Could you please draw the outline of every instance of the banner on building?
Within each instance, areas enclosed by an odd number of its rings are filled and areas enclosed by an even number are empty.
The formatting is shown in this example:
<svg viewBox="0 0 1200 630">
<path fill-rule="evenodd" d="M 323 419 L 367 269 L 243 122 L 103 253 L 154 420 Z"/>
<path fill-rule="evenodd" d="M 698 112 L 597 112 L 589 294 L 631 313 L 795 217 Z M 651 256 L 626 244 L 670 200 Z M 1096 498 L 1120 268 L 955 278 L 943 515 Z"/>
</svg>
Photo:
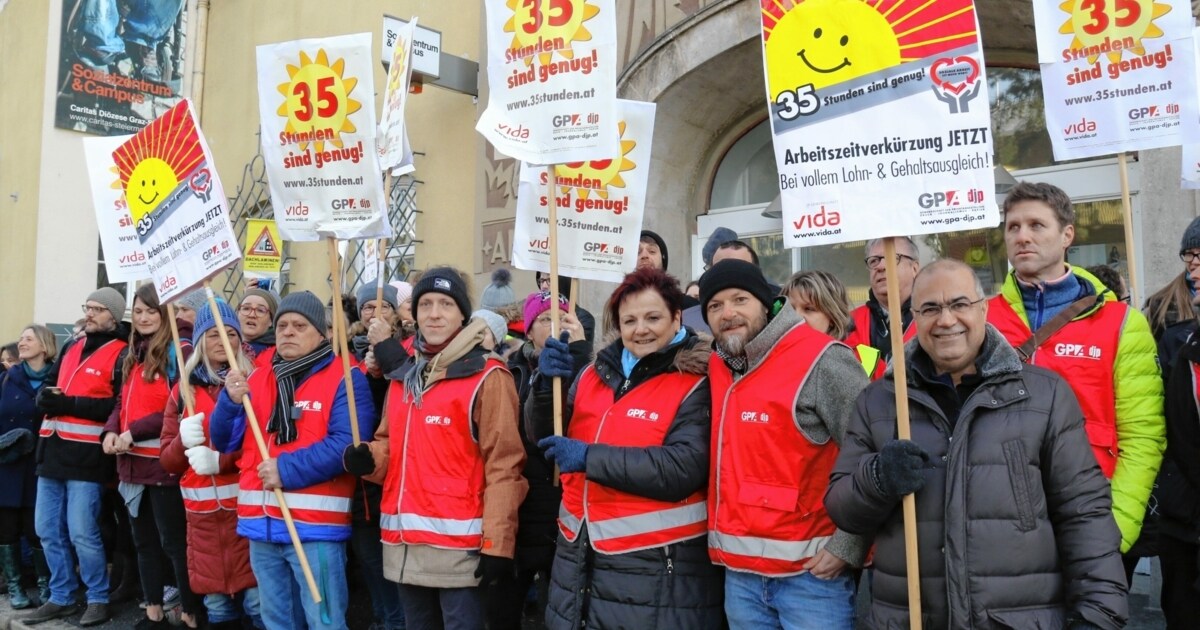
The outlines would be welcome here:
<svg viewBox="0 0 1200 630">
<path fill-rule="evenodd" d="M 568 163 L 555 166 L 556 185 L 552 188 L 557 200 L 557 237 L 559 272 L 574 278 L 618 282 L 636 267 L 638 246 L 645 207 L 656 105 L 652 103 L 617 100 L 620 151 L 605 159 Z M 548 167 L 521 164 L 515 226 L 512 238 L 512 264 L 521 269 L 549 272 Z"/>
<path fill-rule="evenodd" d="M 390 169 L 392 175 L 403 175 L 414 171 L 413 158 L 408 139 L 405 117 L 406 102 L 409 89 L 412 70 L 412 51 L 417 19 L 413 17 L 411 21 L 398 27 L 393 31 L 395 39 L 392 51 L 392 57 L 388 69 L 386 88 L 381 115 L 378 149 L 381 168 L 386 170 Z"/>
<path fill-rule="evenodd" d="M 78 2 L 62 2 L 61 33 L 55 120 L 55 127 L 99 135 L 125 135 L 137 132 L 180 101 L 186 48 L 186 0 L 160 0 L 153 2 L 119 2 L 115 0 L 83 0 Z"/>
<path fill-rule="evenodd" d="M 475 128 L 501 153 L 530 164 L 555 164 L 604 158 L 619 152 L 616 128 L 616 104 L 617 44 L 614 0 L 555 0 L 551 2 L 515 2 L 511 0 L 485 0 L 487 40 L 488 105 Z"/>
<path fill-rule="evenodd" d="M 785 246 L 798 247 L 883 237 L 993 227 L 999 222 L 995 200 L 989 103 L 977 22 L 972 0 L 900 0 L 870 3 L 859 0 L 762 1 L 762 39 L 770 115 L 779 180 Z"/>
<path fill-rule="evenodd" d="M 189 290 L 237 261 L 240 256 L 237 240 L 228 219 L 227 201 L 208 147 L 195 120 L 190 101 L 185 99 L 116 149 L 112 154 L 129 207 L 130 215 L 159 297 L 164 303 Z"/>
<path fill-rule="evenodd" d="M 341 239 L 391 237 L 375 138 L 376 131 L 371 44 L 369 32 L 329 38 L 301 40 L 257 47 L 259 107 L 262 126 L 261 140 L 277 225 L 283 238 L 290 241 L 313 241 L 332 236 Z"/>
<path fill-rule="evenodd" d="M 151 278 L 145 257 L 132 221 L 117 168 L 113 160 L 113 152 L 133 136 L 83 138 L 83 143 L 94 207 L 103 253 L 105 269 L 108 280 L 113 283 L 130 282 Z"/>
<path fill-rule="evenodd" d="M 1185 0 L 1090 0 L 1083 2 L 1064 2 L 1060 0 L 1034 0 L 1034 12 L 1047 125 L 1056 160 L 1077 159 L 1200 141 L 1194 65 L 1191 7 Z"/>
<path fill-rule="evenodd" d="M 274 219 L 248 219 L 243 259 L 243 273 L 246 278 L 277 280 L 280 276 L 283 261 L 282 241 Z"/>
</svg>

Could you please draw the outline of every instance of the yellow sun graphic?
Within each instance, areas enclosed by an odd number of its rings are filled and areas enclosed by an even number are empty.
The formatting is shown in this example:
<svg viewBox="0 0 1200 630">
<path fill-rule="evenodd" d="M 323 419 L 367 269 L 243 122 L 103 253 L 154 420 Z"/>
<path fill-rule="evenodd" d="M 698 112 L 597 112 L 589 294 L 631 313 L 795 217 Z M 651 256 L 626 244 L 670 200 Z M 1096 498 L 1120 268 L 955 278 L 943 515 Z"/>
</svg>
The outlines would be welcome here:
<svg viewBox="0 0 1200 630">
<path fill-rule="evenodd" d="M 1146 53 L 1141 39 L 1161 37 L 1165 34 L 1153 21 L 1170 12 L 1171 6 L 1148 0 L 1066 0 L 1058 7 L 1070 16 L 1058 31 L 1063 34 L 1075 34 L 1069 48 L 1074 49 L 1098 48 L 1104 41 L 1132 40 L 1134 46 L 1128 47 L 1136 56 Z M 1116 62 L 1121 58 L 1122 50 L 1112 50 L 1106 54 L 1111 62 Z M 1100 52 L 1088 55 L 1088 62 L 1093 63 L 1098 59 Z"/>
<path fill-rule="evenodd" d="M 526 66 L 531 65 L 535 55 L 543 66 L 549 64 L 555 51 L 565 59 L 573 58 L 572 41 L 588 41 L 593 37 L 583 23 L 599 13 L 601 9 L 583 0 L 508 0 L 505 6 L 513 12 L 513 16 L 503 26 L 503 31 L 515 33 L 507 54 L 510 59 L 523 58 Z"/>
<path fill-rule="evenodd" d="M 933 56 L 970 43 L 976 36 L 972 0 L 760 0 L 763 20 L 765 54 L 768 61 L 768 81 L 772 101 L 782 92 L 811 84 L 816 90 L 907 62 Z"/>
<path fill-rule="evenodd" d="M 561 192 L 566 193 L 572 188 L 576 189 L 579 198 L 587 199 L 593 189 L 600 198 L 608 199 L 608 187 L 624 188 L 626 184 L 620 173 L 634 169 L 637 165 L 626 157 L 636 146 L 636 141 L 624 139 L 626 128 L 626 121 L 620 121 L 618 125 L 619 135 L 621 139 L 621 157 L 614 159 L 594 160 L 586 162 L 576 162 L 560 164 L 555 167 L 555 176 Z"/>
<path fill-rule="evenodd" d="M 144 218 L 155 210 L 183 181 L 187 180 L 205 160 L 199 134 L 186 102 L 182 101 L 117 149 L 112 155 L 123 185 L 132 220 L 137 224 L 142 224 Z"/>
<path fill-rule="evenodd" d="M 326 139 L 340 149 L 343 145 L 340 133 L 352 133 L 358 130 L 348 116 L 362 108 L 362 103 L 350 97 L 358 83 L 358 78 L 344 77 L 345 59 L 339 59 L 331 65 L 325 49 L 319 49 L 315 59 L 310 58 L 306 52 L 300 51 L 298 66 L 287 64 L 289 81 L 280 84 L 277 89 L 285 98 L 276 113 L 287 118 L 284 133 L 298 143 L 300 150 L 306 149 L 311 140 L 315 145 L 316 151 L 323 151 Z"/>
</svg>

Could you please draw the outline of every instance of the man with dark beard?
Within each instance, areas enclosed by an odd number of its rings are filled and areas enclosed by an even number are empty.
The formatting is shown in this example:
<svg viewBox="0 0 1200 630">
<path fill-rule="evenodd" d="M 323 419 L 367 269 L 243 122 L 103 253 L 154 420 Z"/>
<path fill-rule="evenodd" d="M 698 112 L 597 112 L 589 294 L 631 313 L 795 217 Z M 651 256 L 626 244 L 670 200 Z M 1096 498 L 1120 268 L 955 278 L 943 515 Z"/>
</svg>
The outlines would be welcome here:
<svg viewBox="0 0 1200 630">
<path fill-rule="evenodd" d="M 837 630 L 853 628 L 855 582 L 852 570 L 862 565 L 868 547 L 864 540 L 836 528 L 823 507 L 823 497 L 855 399 L 869 381 L 850 348 L 810 326 L 775 296 L 762 272 L 750 262 L 732 259 L 718 262 L 700 278 L 701 310 L 716 339 L 709 366 L 714 444 L 710 463 L 709 516 L 709 554 L 714 563 L 726 566 L 725 607 L 731 628 L 814 627 Z"/>
</svg>

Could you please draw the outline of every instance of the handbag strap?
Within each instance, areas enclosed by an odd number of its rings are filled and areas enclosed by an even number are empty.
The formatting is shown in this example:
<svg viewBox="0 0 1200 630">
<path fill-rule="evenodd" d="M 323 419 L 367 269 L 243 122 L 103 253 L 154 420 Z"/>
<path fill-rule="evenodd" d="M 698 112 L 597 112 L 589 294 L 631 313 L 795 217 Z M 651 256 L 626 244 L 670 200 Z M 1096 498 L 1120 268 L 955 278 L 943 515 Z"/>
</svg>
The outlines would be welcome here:
<svg viewBox="0 0 1200 630">
<path fill-rule="evenodd" d="M 1028 363 L 1039 345 L 1048 339 L 1076 317 L 1096 304 L 1099 298 L 1098 294 L 1092 294 L 1079 299 L 1071 304 L 1032 333 L 1030 337 L 1019 346 L 1014 346 L 1016 350 L 1021 356 L 1023 362 Z"/>
</svg>

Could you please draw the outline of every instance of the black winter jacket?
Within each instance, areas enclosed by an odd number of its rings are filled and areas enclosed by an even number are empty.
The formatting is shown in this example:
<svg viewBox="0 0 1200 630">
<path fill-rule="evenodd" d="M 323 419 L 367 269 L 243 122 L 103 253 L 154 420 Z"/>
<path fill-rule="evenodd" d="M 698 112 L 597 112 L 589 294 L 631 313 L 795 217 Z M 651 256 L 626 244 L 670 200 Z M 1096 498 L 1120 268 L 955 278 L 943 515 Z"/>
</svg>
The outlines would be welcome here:
<svg viewBox="0 0 1200 630">
<path fill-rule="evenodd" d="M 1167 432 L 1167 447 L 1155 494 L 1158 500 L 1160 534 L 1195 544 L 1200 538 L 1200 425 L 1192 369 L 1194 364 L 1200 364 L 1200 339 L 1194 334 L 1178 351 L 1165 391 L 1165 412 Z"/>
<path fill-rule="evenodd" d="M 1017 354 L 990 324 L 977 367 L 982 382 L 963 402 L 957 421 L 945 417 L 929 391 L 939 385 L 930 360 L 914 338 L 906 347 L 912 439 L 930 455 L 924 486 L 916 495 L 922 617 L 927 630 L 1064 628 L 1069 617 L 1081 617 L 1105 630 L 1123 628 L 1128 615 L 1125 580 L 1119 552 L 1120 536 L 1112 515 L 1110 490 L 1089 447 L 1078 402 L 1064 379 L 1046 369 L 1021 364 Z M 872 604 L 866 627 L 888 629 L 909 627 L 903 522 L 900 499 L 881 495 L 872 476 L 873 461 L 886 442 L 896 438 L 895 385 L 890 365 L 885 378 L 868 386 L 857 400 L 824 504 L 833 520 L 844 530 L 876 538 Z"/>
<path fill-rule="evenodd" d="M 698 630 L 723 627 L 723 571 L 709 561 L 706 538 L 699 537 L 669 546 L 609 555 L 593 551 L 584 526 L 573 543 L 558 535 L 545 624 L 552 630 L 574 630 L 580 628 L 679 629 Z M 585 474 L 589 480 L 627 492 L 666 501 L 678 501 L 707 486 L 710 444 L 710 390 L 705 379 L 682 403 L 661 448 L 635 448 L 592 444 L 588 449 Z M 619 397 L 658 375 L 673 371 L 706 374 L 709 344 L 690 331 L 684 341 L 641 359 L 627 380 L 620 369 L 622 344 L 619 339 L 602 350 L 594 363 L 598 376 Z M 533 396 L 526 408 L 526 422 L 537 439 L 552 434 L 550 393 Z M 564 419 L 569 418 L 576 392 L 577 380 L 564 406 Z"/>
<path fill-rule="evenodd" d="M 36 454 L 37 476 L 63 480 L 86 481 L 104 483 L 115 478 L 115 460 L 113 456 L 104 454 L 100 443 L 86 443 L 64 440 L 57 433 L 50 437 L 39 439 Z M 96 398 L 77 396 L 71 397 L 73 408 L 70 415 L 97 422 L 102 428 L 115 406 L 123 382 L 121 364 L 117 360 L 112 368 L 112 384 L 114 396 L 105 398 Z M 85 338 L 70 341 L 63 347 L 58 356 L 63 357 L 75 343 L 85 343 L 82 357 L 85 358 L 111 340 L 128 341 L 131 332 L 129 323 L 119 322 L 114 331 L 88 334 Z M 46 384 L 57 385 L 61 361 L 56 361 L 46 379 Z"/>
</svg>

